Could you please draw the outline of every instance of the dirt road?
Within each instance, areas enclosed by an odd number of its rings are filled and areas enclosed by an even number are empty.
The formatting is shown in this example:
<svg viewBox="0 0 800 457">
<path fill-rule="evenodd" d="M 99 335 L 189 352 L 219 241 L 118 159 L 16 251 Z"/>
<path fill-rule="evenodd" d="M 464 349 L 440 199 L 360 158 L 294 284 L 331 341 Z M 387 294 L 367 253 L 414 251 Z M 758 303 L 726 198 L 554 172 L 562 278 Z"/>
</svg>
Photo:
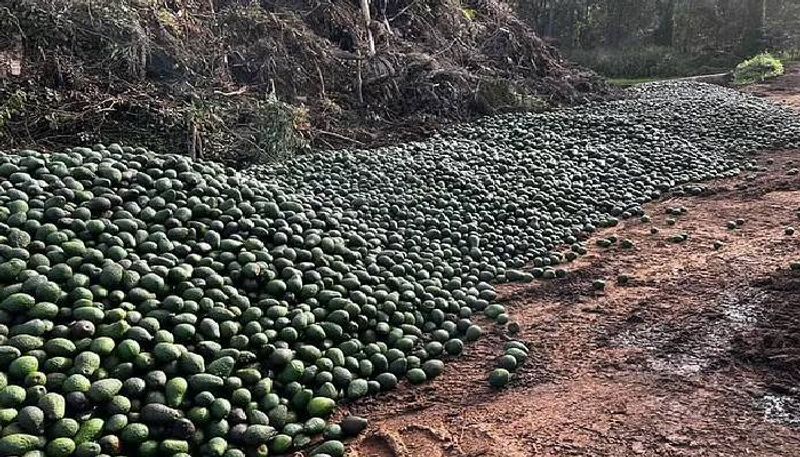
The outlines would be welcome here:
<svg viewBox="0 0 800 457">
<path fill-rule="evenodd" d="M 505 329 L 486 325 L 489 335 L 467 349 L 465 356 L 447 365 L 445 374 L 430 384 L 412 389 L 406 388 L 350 406 L 350 411 L 370 418 L 369 431 L 351 445 L 351 455 L 363 457 L 565 456 L 800 456 L 800 272 L 789 271 L 790 262 L 800 261 L 800 234 L 787 234 L 787 226 L 800 226 L 800 150 L 760 155 L 763 170 L 728 180 L 708 183 L 701 197 L 677 197 L 648 206 L 651 223 L 633 220 L 599 233 L 589 241 L 591 252 L 570 266 L 568 277 L 550 282 L 500 287 L 502 300 L 522 327 L 516 338 L 527 342 L 532 356 L 505 391 L 488 388 L 487 377 L 509 336 Z M 612 235 L 633 241 L 634 249 L 597 247 L 594 240 Z M 594 292 L 590 284 L 597 279 L 607 280 L 606 291 Z M 669 236 L 685 233 L 689 238 L 681 243 L 669 242 Z M 668 208 L 685 208 L 685 215 L 667 215 Z M 620 274 L 631 276 L 627 285 L 617 283 Z M 726 227 L 728 221 L 744 222 L 734 230 Z"/>
</svg>

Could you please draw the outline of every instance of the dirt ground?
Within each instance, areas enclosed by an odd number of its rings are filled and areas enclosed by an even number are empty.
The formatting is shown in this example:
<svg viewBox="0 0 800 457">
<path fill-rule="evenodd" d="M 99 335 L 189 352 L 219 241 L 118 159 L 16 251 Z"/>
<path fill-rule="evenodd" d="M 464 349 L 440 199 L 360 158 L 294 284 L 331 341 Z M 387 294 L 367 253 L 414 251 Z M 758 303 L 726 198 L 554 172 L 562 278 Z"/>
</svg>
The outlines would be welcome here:
<svg viewBox="0 0 800 457">
<path fill-rule="evenodd" d="M 786 104 L 796 109 L 800 110 L 800 65 L 794 65 L 786 69 L 786 74 L 782 77 L 770 81 L 765 83 L 752 86 L 745 89 L 745 91 L 754 95 L 762 97 L 766 97 L 778 102 Z"/>
<path fill-rule="evenodd" d="M 532 353 L 506 390 L 493 391 L 486 381 L 509 336 L 505 330 L 486 324 L 487 336 L 471 346 L 437 380 L 420 387 L 406 388 L 350 406 L 349 412 L 369 418 L 370 429 L 350 446 L 350 455 L 360 457 L 581 456 L 800 456 L 800 272 L 789 271 L 790 262 L 800 261 L 800 234 L 787 235 L 786 226 L 800 226 L 800 176 L 790 170 L 800 165 L 800 151 L 764 153 L 757 159 L 763 170 L 731 179 L 706 184 L 702 196 L 673 198 L 648 206 L 651 223 L 631 220 L 599 233 L 589 241 L 590 253 L 571 265 L 566 279 L 500 287 L 501 299 L 522 327 L 515 339 L 525 341 Z M 634 241 L 634 249 L 596 247 L 594 240 L 614 234 Z M 604 278 L 608 284 L 604 292 L 593 292 L 591 282 Z M 668 241 L 669 235 L 688 233 L 688 241 L 677 244 Z M 668 208 L 685 207 L 685 215 L 668 216 Z M 730 230 L 725 223 L 743 218 L 742 226 Z M 617 282 L 620 273 L 632 277 L 625 286 Z M 715 240 L 725 244 L 714 250 Z"/>
</svg>

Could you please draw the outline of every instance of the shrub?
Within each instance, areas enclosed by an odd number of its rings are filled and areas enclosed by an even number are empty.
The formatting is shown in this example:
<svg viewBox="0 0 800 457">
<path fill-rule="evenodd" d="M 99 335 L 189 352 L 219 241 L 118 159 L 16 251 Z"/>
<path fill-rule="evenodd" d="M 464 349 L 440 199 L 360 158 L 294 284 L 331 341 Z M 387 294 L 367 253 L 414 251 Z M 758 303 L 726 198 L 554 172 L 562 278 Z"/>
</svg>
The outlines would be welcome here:
<svg viewBox="0 0 800 457">
<path fill-rule="evenodd" d="M 768 53 L 762 53 L 739 64 L 734 71 L 734 85 L 746 85 L 759 82 L 782 75 L 784 72 L 784 67 L 781 61 Z"/>
<path fill-rule="evenodd" d="M 497 78 L 483 78 L 475 93 L 475 109 L 482 114 L 494 114 L 506 112 L 523 111 L 541 112 L 549 108 L 546 101 L 534 95 L 527 93 L 524 88 L 519 87 L 505 79 Z"/>
<path fill-rule="evenodd" d="M 196 125 L 202 137 L 200 150 L 192 151 L 202 157 L 226 158 L 239 164 L 250 163 L 267 163 L 290 158 L 296 153 L 307 147 L 307 141 L 303 135 L 308 129 L 306 111 L 278 100 L 275 95 L 271 94 L 264 99 L 244 98 L 229 99 L 217 98 L 199 102 L 187 109 L 188 125 Z"/>
</svg>

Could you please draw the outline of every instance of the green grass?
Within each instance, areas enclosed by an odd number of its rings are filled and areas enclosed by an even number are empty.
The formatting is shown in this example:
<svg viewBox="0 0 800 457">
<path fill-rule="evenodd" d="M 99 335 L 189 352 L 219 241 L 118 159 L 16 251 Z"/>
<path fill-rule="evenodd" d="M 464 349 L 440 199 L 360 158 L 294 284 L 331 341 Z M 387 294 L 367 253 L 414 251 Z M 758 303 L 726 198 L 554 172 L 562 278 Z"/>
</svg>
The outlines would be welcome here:
<svg viewBox="0 0 800 457">
<path fill-rule="evenodd" d="M 625 88 L 641 84 L 669 79 L 670 78 L 654 77 L 644 77 L 642 78 L 609 78 L 608 81 L 613 85 Z"/>
<path fill-rule="evenodd" d="M 800 48 L 792 48 L 781 51 L 776 54 L 776 57 L 781 60 L 785 64 L 795 64 L 800 63 Z"/>
</svg>

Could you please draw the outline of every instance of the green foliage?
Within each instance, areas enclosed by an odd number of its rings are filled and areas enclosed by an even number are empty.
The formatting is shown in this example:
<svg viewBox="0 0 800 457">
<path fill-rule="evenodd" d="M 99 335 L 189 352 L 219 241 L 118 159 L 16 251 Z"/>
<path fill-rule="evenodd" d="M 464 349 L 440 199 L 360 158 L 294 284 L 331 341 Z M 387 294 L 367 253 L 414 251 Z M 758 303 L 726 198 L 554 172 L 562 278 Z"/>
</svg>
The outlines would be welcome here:
<svg viewBox="0 0 800 457">
<path fill-rule="evenodd" d="M 558 46 L 579 62 L 608 76 L 625 78 L 687 76 L 727 71 L 745 58 L 767 49 L 778 50 L 800 48 L 800 3 L 795 0 L 708 0 L 698 1 L 676 0 L 567 0 L 535 2 L 516 0 L 521 15 L 542 35 L 557 40 Z"/>
<path fill-rule="evenodd" d="M 27 96 L 23 90 L 19 89 L 8 95 L 7 99 L 6 99 L 0 103 L 0 138 L 6 135 L 6 126 L 13 116 L 24 109 Z"/>
<path fill-rule="evenodd" d="M 32 48 L 41 48 L 44 54 L 58 48 L 71 51 L 79 58 L 102 60 L 109 72 L 139 78 L 144 76 L 146 63 L 152 44 L 142 25 L 147 20 L 140 15 L 140 10 L 128 2 L 108 2 L 104 0 L 76 0 L 66 3 L 62 1 L 15 0 L 7 2 L 8 7 L 0 9 L 0 29 L 19 31 L 26 39 L 26 45 Z"/>
<path fill-rule="evenodd" d="M 673 48 L 664 46 L 641 46 L 630 48 L 599 48 L 588 50 L 577 49 L 568 51 L 568 56 L 576 62 L 610 78 L 659 78 L 698 75 L 725 71 L 736 62 L 728 56 L 717 56 L 693 55 L 677 51 Z"/>
<path fill-rule="evenodd" d="M 762 53 L 739 64 L 734 71 L 734 85 L 746 85 L 761 82 L 784 74 L 784 67 L 781 61 L 769 53 Z"/>
<path fill-rule="evenodd" d="M 475 93 L 475 102 L 479 111 L 486 114 L 493 114 L 503 112 L 525 111 L 538 112 L 542 112 L 548 108 L 547 102 L 537 96 L 526 93 L 523 89 L 518 87 L 506 80 L 497 78 L 485 78 L 481 82 Z"/>
<path fill-rule="evenodd" d="M 300 131 L 305 130 L 306 114 L 303 110 L 280 101 L 271 95 L 263 99 L 236 99 L 231 101 L 223 99 L 216 99 L 195 102 L 187 113 L 187 125 L 196 127 L 203 138 L 203 147 L 195 152 L 203 156 L 224 154 L 224 149 L 234 150 L 237 161 L 252 163 L 264 163 L 288 158 L 308 145 Z"/>
<path fill-rule="evenodd" d="M 271 97 L 263 101 L 256 101 L 253 106 L 252 117 L 239 124 L 246 127 L 249 137 L 244 140 L 245 145 L 251 141 L 256 145 L 251 149 L 256 152 L 255 162 L 261 163 L 290 158 L 297 151 L 307 146 L 305 139 L 298 132 L 307 121 L 305 111 Z"/>
<path fill-rule="evenodd" d="M 779 52 L 776 56 L 782 63 L 787 64 L 787 63 L 800 62 L 800 48 L 790 48 Z"/>
<path fill-rule="evenodd" d="M 462 8 L 462 12 L 465 18 L 470 21 L 474 20 L 477 16 L 477 12 L 475 9 L 469 8 Z"/>
</svg>

